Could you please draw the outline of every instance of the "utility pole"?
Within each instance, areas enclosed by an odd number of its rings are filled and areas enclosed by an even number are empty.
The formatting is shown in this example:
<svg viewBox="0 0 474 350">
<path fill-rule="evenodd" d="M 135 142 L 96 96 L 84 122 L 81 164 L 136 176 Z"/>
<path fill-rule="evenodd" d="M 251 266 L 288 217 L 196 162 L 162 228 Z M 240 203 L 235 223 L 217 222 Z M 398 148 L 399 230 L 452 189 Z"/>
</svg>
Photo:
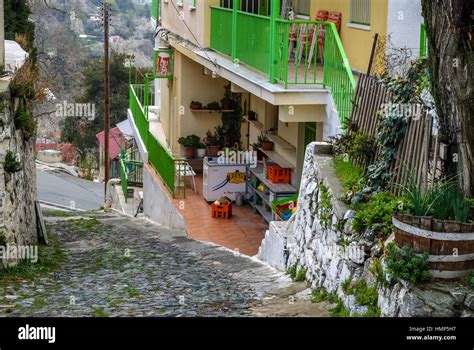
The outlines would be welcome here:
<svg viewBox="0 0 474 350">
<path fill-rule="evenodd" d="M 105 174 L 104 178 L 105 186 L 105 197 L 107 194 L 107 183 L 110 178 L 109 144 L 110 115 L 110 110 L 109 95 L 110 91 L 109 80 L 109 24 L 110 17 L 109 6 L 108 0 L 104 0 L 103 5 L 104 33 L 104 149 L 104 158 Z"/>
</svg>

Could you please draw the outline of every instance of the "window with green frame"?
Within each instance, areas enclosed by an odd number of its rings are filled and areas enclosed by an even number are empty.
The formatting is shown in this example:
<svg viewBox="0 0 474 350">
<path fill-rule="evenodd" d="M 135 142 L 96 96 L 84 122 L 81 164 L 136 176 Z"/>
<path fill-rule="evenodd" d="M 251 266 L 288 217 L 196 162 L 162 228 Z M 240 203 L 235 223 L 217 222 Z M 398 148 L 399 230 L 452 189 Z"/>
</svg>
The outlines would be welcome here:
<svg viewBox="0 0 474 350">
<path fill-rule="evenodd" d="M 355 24 L 366 25 L 370 25 L 371 19 L 371 0 L 350 0 L 350 22 Z"/>
<path fill-rule="evenodd" d="M 195 10 L 196 8 L 196 6 L 197 0 L 189 0 L 189 9 L 191 10 Z"/>
</svg>

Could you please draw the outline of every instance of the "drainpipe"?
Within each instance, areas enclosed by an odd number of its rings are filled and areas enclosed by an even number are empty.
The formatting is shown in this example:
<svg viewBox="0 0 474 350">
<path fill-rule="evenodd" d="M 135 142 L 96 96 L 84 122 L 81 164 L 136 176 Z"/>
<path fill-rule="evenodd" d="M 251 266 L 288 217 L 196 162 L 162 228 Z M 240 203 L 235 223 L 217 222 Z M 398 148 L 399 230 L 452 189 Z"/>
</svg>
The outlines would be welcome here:
<svg viewBox="0 0 474 350">
<path fill-rule="evenodd" d="M 112 185 L 116 185 L 121 183 L 121 180 L 119 179 L 113 178 L 108 181 L 106 185 L 106 193 L 105 200 L 104 209 L 107 210 L 111 208 L 112 198 L 111 192 L 112 190 Z"/>
</svg>

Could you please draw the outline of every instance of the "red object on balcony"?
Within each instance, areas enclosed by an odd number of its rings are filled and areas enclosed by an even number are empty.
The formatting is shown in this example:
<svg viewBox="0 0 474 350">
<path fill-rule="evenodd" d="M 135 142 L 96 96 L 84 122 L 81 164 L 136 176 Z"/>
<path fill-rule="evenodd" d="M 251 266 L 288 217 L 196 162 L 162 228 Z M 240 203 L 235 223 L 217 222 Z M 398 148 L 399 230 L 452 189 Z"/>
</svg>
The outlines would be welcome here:
<svg viewBox="0 0 474 350">
<path fill-rule="evenodd" d="M 232 202 L 231 202 L 227 204 L 211 204 L 212 216 L 212 218 L 217 218 L 230 219 L 232 215 Z"/>
</svg>

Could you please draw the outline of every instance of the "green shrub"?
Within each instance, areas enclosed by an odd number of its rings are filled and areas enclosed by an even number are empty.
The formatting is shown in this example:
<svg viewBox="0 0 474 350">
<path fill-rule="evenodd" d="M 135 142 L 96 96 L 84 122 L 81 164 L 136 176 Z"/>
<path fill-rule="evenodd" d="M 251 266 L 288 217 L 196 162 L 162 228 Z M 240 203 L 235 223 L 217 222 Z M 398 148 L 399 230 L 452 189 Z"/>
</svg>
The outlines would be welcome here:
<svg viewBox="0 0 474 350">
<path fill-rule="evenodd" d="M 320 196 L 320 200 L 318 208 L 318 214 L 320 221 L 320 225 L 327 228 L 332 221 L 333 211 L 332 201 L 332 197 L 329 191 L 329 188 L 322 183 L 320 183 L 319 186 Z"/>
<path fill-rule="evenodd" d="M 35 136 L 36 132 L 36 122 L 33 116 L 28 112 L 21 109 L 20 110 L 19 108 L 15 114 L 14 121 L 16 129 L 18 129 L 22 130 L 24 138 L 26 139 L 30 139 L 30 138 Z"/>
<path fill-rule="evenodd" d="M 295 264 L 288 268 L 287 273 L 293 281 L 296 277 L 297 273 L 297 267 L 298 263 L 295 263 Z"/>
<path fill-rule="evenodd" d="M 296 275 L 293 280 L 296 282 L 301 282 L 305 280 L 306 279 L 306 275 L 307 269 L 301 268 L 296 274 Z"/>
<path fill-rule="evenodd" d="M 383 237 L 388 237 L 391 233 L 393 228 L 392 221 L 392 217 L 398 210 L 400 206 L 400 199 L 387 192 L 377 193 L 368 203 L 360 204 L 352 223 L 352 227 L 356 232 L 363 233 L 366 229 L 370 228 L 374 229 L 375 234 L 380 235 Z"/>
<path fill-rule="evenodd" d="M 431 279 L 429 272 L 428 253 L 424 252 L 423 256 L 416 255 L 412 249 L 408 247 L 399 248 L 392 242 L 387 245 L 387 253 L 386 257 L 387 271 L 390 274 L 394 281 L 405 280 L 414 283 L 425 282 Z"/>
<path fill-rule="evenodd" d="M 22 170 L 22 166 L 20 162 L 17 160 L 16 155 L 15 153 L 9 150 L 6 154 L 5 159 L 4 166 L 4 170 L 9 173 L 13 173 L 18 172 Z"/>
<path fill-rule="evenodd" d="M 371 317 L 376 317 L 380 316 L 380 310 L 377 305 L 378 299 L 378 286 L 377 284 L 373 286 L 369 287 L 364 279 L 351 286 L 351 278 L 342 285 L 343 290 L 346 295 L 354 295 L 356 299 L 356 303 L 360 305 L 368 307 L 368 311 L 364 314 L 358 316 Z"/>
<path fill-rule="evenodd" d="M 474 270 L 472 270 L 469 275 L 465 276 L 463 279 L 463 280 L 469 287 L 474 288 Z"/>
</svg>

